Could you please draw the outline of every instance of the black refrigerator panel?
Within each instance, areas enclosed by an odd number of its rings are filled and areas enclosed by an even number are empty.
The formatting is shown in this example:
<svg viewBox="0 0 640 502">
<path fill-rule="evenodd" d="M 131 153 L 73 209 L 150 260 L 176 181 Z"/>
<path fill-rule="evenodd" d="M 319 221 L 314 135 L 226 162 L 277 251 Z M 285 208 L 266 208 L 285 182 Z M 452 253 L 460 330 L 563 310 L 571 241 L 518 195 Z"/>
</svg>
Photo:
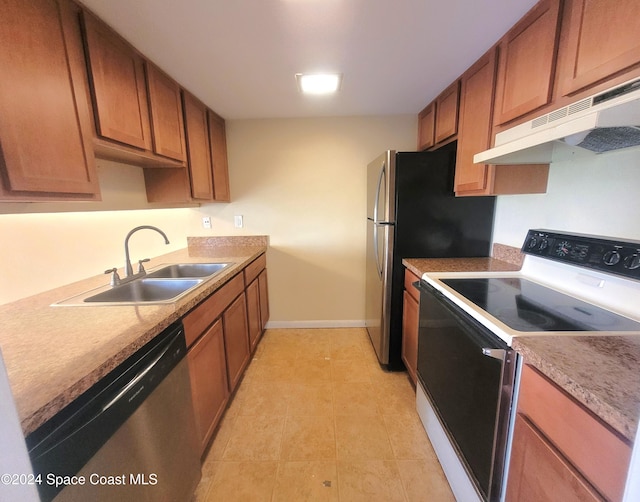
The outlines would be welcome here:
<svg viewBox="0 0 640 502">
<path fill-rule="evenodd" d="M 404 271 L 402 259 L 409 258 L 478 257 L 490 256 L 495 202 L 495 197 L 455 197 L 453 187 L 455 163 L 455 143 L 434 152 L 400 152 L 396 154 L 395 189 L 395 227 L 394 250 L 392 262 L 389 357 L 389 370 L 402 369 L 401 353 Z"/>
</svg>

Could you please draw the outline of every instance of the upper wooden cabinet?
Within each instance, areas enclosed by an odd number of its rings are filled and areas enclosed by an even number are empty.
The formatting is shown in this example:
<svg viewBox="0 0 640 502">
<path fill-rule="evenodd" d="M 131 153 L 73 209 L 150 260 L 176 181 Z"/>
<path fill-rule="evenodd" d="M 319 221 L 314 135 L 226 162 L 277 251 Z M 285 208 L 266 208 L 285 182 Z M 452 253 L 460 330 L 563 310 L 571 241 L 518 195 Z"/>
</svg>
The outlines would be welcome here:
<svg viewBox="0 0 640 502">
<path fill-rule="evenodd" d="M 443 91 L 439 96 L 419 113 L 418 120 L 418 150 L 425 150 L 435 147 L 441 146 L 442 143 L 452 138 L 457 134 L 458 130 L 459 88 L 459 82 L 457 81 Z"/>
<path fill-rule="evenodd" d="M 87 60 L 91 85 L 91 95 L 94 107 L 96 131 L 99 136 L 145 150 L 152 150 L 152 144 L 149 120 L 149 111 L 143 58 L 135 52 L 131 46 L 106 25 L 85 11 L 83 15 L 83 22 Z"/>
<path fill-rule="evenodd" d="M 461 99 L 454 189 L 456 193 L 483 192 L 488 191 L 488 166 L 473 164 L 473 155 L 490 147 L 492 126 L 493 97 L 495 85 L 496 65 L 496 50 L 493 49 L 476 62 L 461 78 Z"/>
<path fill-rule="evenodd" d="M 183 115 L 180 87 L 176 82 L 148 61 L 146 66 L 149 100 L 151 108 L 151 123 L 152 127 L 154 152 L 161 155 L 183 162 L 187 161 Z"/>
<path fill-rule="evenodd" d="M 560 0 L 542 0 L 505 35 L 498 45 L 499 55 L 499 68 L 496 89 L 494 121 L 497 126 L 503 124 L 533 111 L 551 102 L 555 72 L 556 55 L 559 36 Z"/>
<path fill-rule="evenodd" d="M 0 69 L 0 198 L 7 200 L 99 199 L 99 190 L 92 144 L 92 129 L 80 29 L 75 6 L 65 0 L 35 0 L 27 2 L 19 0 L 3 0 L 0 9 Z"/>
<path fill-rule="evenodd" d="M 205 200 L 213 200 L 212 174 L 207 116 L 207 109 L 205 105 L 188 92 L 183 91 L 184 120 L 185 122 L 191 194 L 194 199 Z"/>
<path fill-rule="evenodd" d="M 418 150 L 425 150 L 432 147 L 435 143 L 435 122 L 436 104 L 435 101 L 426 106 L 418 115 Z"/>
<path fill-rule="evenodd" d="M 492 116 L 497 59 L 495 47 L 476 62 L 461 78 L 461 93 L 454 189 L 456 195 L 487 195 L 541 193 L 546 192 L 549 165 L 494 166 L 496 165 L 474 164 L 473 157 L 475 153 L 485 150 L 491 146 Z"/>
<path fill-rule="evenodd" d="M 210 143 L 213 183 L 213 197 L 214 201 L 227 202 L 231 201 L 230 194 L 228 168 L 225 121 L 221 117 L 208 109 L 209 143 Z"/>
<path fill-rule="evenodd" d="M 565 0 L 565 6 L 562 30 L 562 37 L 558 59 L 558 91 L 561 96 L 566 96 L 586 88 L 640 63 L 640 6 L 637 0 L 619 0 L 612 2 L 605 0 Z"/>
<path fill-rule="evenodd" d="M 444 91 L 436 98 L 435 137 L 435 143 L 438 144 L 454 136 L 458 133 L 459 90 L 459 81 L 456 81 Z"/>
</svg>

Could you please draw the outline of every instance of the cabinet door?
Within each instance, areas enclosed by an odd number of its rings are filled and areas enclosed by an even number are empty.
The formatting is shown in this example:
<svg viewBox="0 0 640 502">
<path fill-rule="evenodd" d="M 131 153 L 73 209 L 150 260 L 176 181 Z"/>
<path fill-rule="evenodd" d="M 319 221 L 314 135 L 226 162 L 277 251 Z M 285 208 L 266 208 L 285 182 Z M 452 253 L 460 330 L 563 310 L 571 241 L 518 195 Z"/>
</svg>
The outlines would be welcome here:
<svg viewBox="0 0 640 502">
<path fill-rule="evenodd" d="M 403 294 L 402 339 L 402 359 L 405 364 L 408 374 L 415 385 L 416 383 L 417 356 L 418 344 L 419 310 L 419 303 L 405 290 Z"/>
<path fill-rule="evenodd" d="M 257 278 L 247 286 L 246 290 L 247 312 L 249 336 L 251 350 L 254 350 L 262 331 L 262 325 L 260 315 L 260 303 L 259 282 Z"/>
<path fill-rule="evenodd" d="M 152 150 L 152 145 L 150 133 L 149 114 L 143 59 L 131 47 L 106 25 L 88 13 L 84 12 L 83 19 L 86 50 L 90 75 L 91 93 L 94 105 L 96 131 L 99 136 L 145 150 Z"/>
<path fill-rule="evenodd" d="M 211 326 L 189 351 L 187 357 L 190 375 L 192 397 L 201 448 L 200 452 L 203 453 L 224 410 L 229 396 L 227 380 L 227 371 L 225 361 L 225 350 L 223 336 L 222 321 L 219 320 Z"/>
<path fill-rule="evenodd" d="M 528 14 L 509 31 L 499 44 L 499 69 L 496 89 L 495 110 L 495 125 L 502 124 L 522 116 L 550 102 L 552 95 L 559 27 L 559 0 L 541 0 Z"/>
<path fill-rule="evenodd" d="M 243 293 L 235 300 L 223 314 L 225 348 L 227 365 L 229 389 L 232 393 L 238 383 L 243 372 L 249 360 L 250 353 L 247 320 L 247 316 L 245 294 Z"/>
<path fill-rule="evenodd" d="M 568 461 L 551 445 L 541 433 L 519 413 L 516 417 L 506 497 L 506 502 L 552 502 L 556 501 L 573 502 L 600 501 L 604 500 L 584 479 Z"/>
<path fill-rule="evenodd" d="M 186 162 L 186 154 L 182 105 L 180 93 L 180 88 L 177 83 L 147 61 L 146 68 L 149 99 L 151 111 L 151 120 L 153 139 L 153 144 L 155 153 L 177 160 Z"/>
<path fill-rule="evenodd" d="M 434 101 L 421 111 L 418 117 L 418 150 L 424 150 L 434 146 L 435 130 L 435 117 L 436 105 Z"/>
<path fill-rule="evenodd" d="M 435 138 L 435 144 L 443 141 L 457 134 L 458 130 L 459 91 L 459 81 L 456 81 L 438 96 L 436 100 Z"/>
<path fill-rule="evenodd" d="M 264 329 L 270 316 L 269 309 L 267 272 L 265 268 L 258 276 L 259 285 L 260 301 L 261 328 Z"/>
<path fill-rule="evenodd" d="M 559 69 L 559 93 L 564 96 L 578 91 L 607 78 L 632 66 L 640 64 L 640 6 L 637 0 L 617 0 L 613 2 L 606 0 L 566 0 L 565 17 L 563 21 L 563 39 L 560 47 L 559 61 L 563 62 Z"/>
<path fill-rule="evenodd" d="M 80 28 L 75 7 L 65 0 L 35 0 L 27 2 L 19 0 L 1 0 L 0 5 L 0 72 L 0 197 L 5 198 L 36 198 L 42 195 L 68 194 L 70 198 L 96 199 L 99 191 L 92 144 L 92 129 Z"/>
<path fill-rule="evenodd" d="M 207 200 L 213 200 L 213 190 L 208 129 L 207 122 L 207 107 L 188 92 L 183 91 L 183 100 L 188 158 L 188 167 L 190 176 L 191 194 L 194 199 Z"/>
<path fill-rule="evenodd" d="M 225 120 L 210 110 L 208 111 L 209 133 L 209 140 L 211 151 L 211 158 L 213 178 L 213 197 L 215 201 L 230 202 L 230 196 L 226 136 Z"/>
<path fill-rule="evenodd" d="M 463 75 L 461 85 L 461 101 L 454 187 L 456 193 L 486 190 L 488 182 L 487 177 L 488 165 L 473 164 L 473 157 L 476 153 L 486 150 L 490 145 L 491 140 L 493 96 L 496 70 L 496 51 L 492 50 L 477 62 Z"/>
</svg>

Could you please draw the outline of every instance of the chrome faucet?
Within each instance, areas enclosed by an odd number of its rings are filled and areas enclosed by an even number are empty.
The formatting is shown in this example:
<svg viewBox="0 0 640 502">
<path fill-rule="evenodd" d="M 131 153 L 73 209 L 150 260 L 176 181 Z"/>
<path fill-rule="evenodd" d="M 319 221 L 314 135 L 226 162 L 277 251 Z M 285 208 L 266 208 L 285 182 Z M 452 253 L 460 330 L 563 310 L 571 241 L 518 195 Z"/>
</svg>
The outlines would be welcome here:
<svg viewBox="0 0 640 502">
<path fill-rule="evenodd" d="M 127 278 L 129 277 L 134 278 L 133 269 L 130 260 L 129 250 L 128 246 L 128 242 L 131 236 L 136 232 L 143 229 L 148 229 L 153 230 L 159 233 L 163 236 L 165 240 L 165 244 L 170 244 L 169 239 L 163 231 L 156 227 L 148 225 L 144 225 L 133 228 L 127 235 L 124 242 L 125 250 L 125 273 Z M 139 268 L 138 273 L 134 276 L 141 275 L 146 273 L 142 265 L 143 262 L 148 261 L 148 259 L 144 259 L 139 261 Z"/>
</svg>

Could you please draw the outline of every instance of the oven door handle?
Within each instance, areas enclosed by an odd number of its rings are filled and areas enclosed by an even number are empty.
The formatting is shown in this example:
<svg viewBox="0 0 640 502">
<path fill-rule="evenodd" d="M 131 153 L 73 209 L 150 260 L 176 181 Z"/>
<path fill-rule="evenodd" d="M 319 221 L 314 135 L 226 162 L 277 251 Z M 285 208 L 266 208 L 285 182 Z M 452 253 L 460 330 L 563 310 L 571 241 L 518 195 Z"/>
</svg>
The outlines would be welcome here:
<svg viewBox="0 0 640 502">
<path fill-rule="evenodd" d="M 483 355 L 496 359 L 503 361 L 505 360 L 506 354 L 506 350 L 502 349 L 490 348 L 482 348 L 482 351 Z"/>
</svg>

